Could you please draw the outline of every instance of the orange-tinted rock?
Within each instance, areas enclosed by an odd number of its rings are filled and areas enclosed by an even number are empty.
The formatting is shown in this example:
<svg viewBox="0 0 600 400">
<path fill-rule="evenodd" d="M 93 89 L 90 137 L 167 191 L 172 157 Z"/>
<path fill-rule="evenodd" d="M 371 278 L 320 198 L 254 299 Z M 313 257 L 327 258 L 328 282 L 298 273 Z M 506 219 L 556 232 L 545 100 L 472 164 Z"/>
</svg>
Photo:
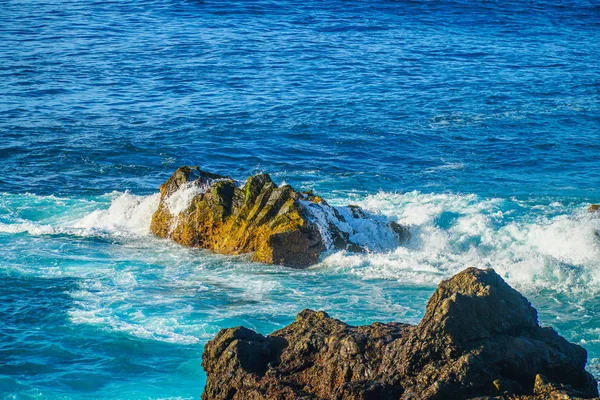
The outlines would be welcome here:
<svg viewBox="0 0 600 400">
<path fill-rule="evenodd" d="M 236 254 L 253 253 L 253 261 L 278 264 L 296 268 L 302 268 L 317 263 L 321 254 L 330 248 L 354 251 L 362 250 L 361 246 L 351 241 L 349 232 L 339 229 L 336 224 L 342 222 L 342 218 L 336 210 L 314 193 L 298 193 L 290 185 L 277 186 L 267 174 L 260 174 L 249 178 L 243 187 L 238 187 L 231 178 L 202 171 L 197 167 L 180 167 L 161 188 L 161 198 L 158 208 L 152 218 L 151 231 L 161 237 L 170 238 L 183 245 L 204 248 L 223 254 Z M 328 217 L 328 226 L 319 225 L 313 215 L 316 211 Z M 408 239 L 406 234 L 398 235 L 398 242 Z M 399 231 L 390 225 L 393 232 Z"/>
</svg>

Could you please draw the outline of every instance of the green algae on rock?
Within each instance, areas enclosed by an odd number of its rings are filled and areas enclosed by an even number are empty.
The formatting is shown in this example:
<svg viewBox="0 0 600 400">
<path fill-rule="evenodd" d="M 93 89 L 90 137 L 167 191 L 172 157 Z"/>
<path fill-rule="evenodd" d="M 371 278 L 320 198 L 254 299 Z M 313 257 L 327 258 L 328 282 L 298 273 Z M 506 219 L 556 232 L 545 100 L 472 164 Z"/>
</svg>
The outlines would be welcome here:
<svg viewBox="0 0 600 400">
<path fill-rule="evenodd" d="M 600 204 L 591 204 L 588 209 L 588 212 L 591 213 L 600 213 Z"/>
<path fill-rule="evenodd" d="M 203 171 L 196 167 L 179 167 L 160 190 L 161 194 L 159 206 L 152 218 L 151 231 L 160 237 L 172 239 L 185 246 L 204 248 L 223 254 L 239 254 L 252 253 L 252 261 L 284 265 L 295 268 L 303 268 L 317 263 L 321 254 L 327 250 L 367 251 L 367 247 L 352 240 L 351 236 L 354 231 L 350 219 L 370 221 L 368 214 L 356 206 L 350 206 L 349 219 L 321 198 L 311 192 L 299 193 L 288 185 L 277 186 L 267 174 L 260 174 L 250 177 L 242 187 L 238 187 L 235 181 L 229 177 Z M 371 221 L 383 230 L 388 230 L 397 245 L 410 239 L 408 229 L 394 222 Z"/>
</svg>

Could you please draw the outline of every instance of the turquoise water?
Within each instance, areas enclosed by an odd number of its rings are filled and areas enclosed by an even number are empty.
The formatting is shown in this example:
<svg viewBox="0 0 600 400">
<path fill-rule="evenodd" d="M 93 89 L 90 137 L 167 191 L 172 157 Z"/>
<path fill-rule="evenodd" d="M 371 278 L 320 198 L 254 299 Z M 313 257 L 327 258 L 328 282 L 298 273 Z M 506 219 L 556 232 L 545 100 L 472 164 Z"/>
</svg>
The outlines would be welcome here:
<svg viewBox="0 0 600 400">
<path fill-rule="evenodd" d="M 593 1 L 422 1 L 222 2 L 204 1 L 4 1 L 0 7 L 0 379 L 0 398 L 199 398 L 206 378 L 200 364 L 203 345 L 222 328 L 241 324 L 266 333 L 288 324 L 302 308 L 322 309 L 354 325 L 386 320 L 416 323 L 437 283 L 468 266 L 492 267 L 531 300 L 540 313 L 540 321 L 589 351 L 588 369 L 600 379 L 600 242 L 596 235 L 600 220 L 585 212 L 588 205 L 600 201 L 600 74 L 599 70 L 600 8 Z M 248 257 L 226 257 L 180 246 L 149 234 L 149 220 L 158 200 L 158 186 L 179 166 L 190 164 L 241 180 L 256 172 L 270 172 L 274 180 L 313 190 L 335 205 L 356 204 L 411 227 L 413 237 L 407 245 L 386 253 L 326 255 L 316 267 L 301 271 L 250 263 Z"/>
</svg>

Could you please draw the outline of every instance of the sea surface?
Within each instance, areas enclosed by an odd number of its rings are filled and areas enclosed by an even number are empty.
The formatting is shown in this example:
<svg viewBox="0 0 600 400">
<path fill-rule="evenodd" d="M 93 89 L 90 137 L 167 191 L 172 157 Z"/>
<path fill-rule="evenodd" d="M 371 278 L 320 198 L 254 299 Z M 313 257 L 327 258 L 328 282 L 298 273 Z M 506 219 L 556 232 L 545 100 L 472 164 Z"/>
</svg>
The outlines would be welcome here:
<svg viewBox="0 0 600 400">
<path fill-rule="evenodd" d="M 600 379 L 600 220 L 585 210 L 600 198 L 600 5 L 596 0 L 278 1 L 121 0 L 117 1 L 1 0 L 0 5 L 0 398 L 11 399 L 198 399 L 207 378 L 201 367 L 202 346 L 222 328 L 243 325 L 267 334 L 287 324 L 304 308 L 321 309 L 352 324 L 392 321 L 418 322 L 438 282 L 469 266 L 493 268 L 538 308 L 540 321 L 589 351 L 588 370 Z M 149 222 L 158 200 L 158 188 L 179 165 L 195 165 L 242 181 L 260 171 L 302 190 L 311 189 L 334 205 L 355 204 L 411 227 L 413 237 L 409 243 L 390 252 L 361 254 L 330 253 L 316 266 L 302 271 L 250 263 L 248 256 L 230 257 L 182 247 L 149 234 Z"/>
</svg>

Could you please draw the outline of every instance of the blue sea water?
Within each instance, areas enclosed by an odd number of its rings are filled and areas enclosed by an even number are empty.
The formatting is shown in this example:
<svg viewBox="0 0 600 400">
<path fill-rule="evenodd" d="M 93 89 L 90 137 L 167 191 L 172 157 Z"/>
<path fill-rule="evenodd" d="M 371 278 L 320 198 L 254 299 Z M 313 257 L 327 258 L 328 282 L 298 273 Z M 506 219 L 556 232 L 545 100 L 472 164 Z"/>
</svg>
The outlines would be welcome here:
<svg viewBox="0 0 600 400">
<path fill-rule="evenodd" d="M 0 396 L 9 399 L 132 398 L 199 398 L 206 378 L 200 364 L 203 345 L 221 329 L 242 324 L 266 334 L 291 322 L 302 308 L 322 309 L 354 325 L 388 320 L 416 323 L 437 283 L 468 266 L 492 267 L 533 302 L 543 323 L 589 351 L 588 370 L 600 378 L 600 243 L 595 233 L 600 227 L 600 220 L 585 212 L 588 205 L 600 201 L 600 5 L 593 0 L 281 1 L 122 0 L 118 1 L 2 0 L 0 12 Z M 252 173 L 265 172 L 300 189 L 312 189 L 336 205 L 354 203 L 410 226 L 413 236 L 407 245 L 386 253 L 326 255 L 318 266 L 301 271 L 250 263 L 248 257 L 226 257 L 180 246 L 149 234 L 149 221 L 157 202 L 158 187 L 179 165 L 195 165 L 243 180 Z"/>
</svg>

